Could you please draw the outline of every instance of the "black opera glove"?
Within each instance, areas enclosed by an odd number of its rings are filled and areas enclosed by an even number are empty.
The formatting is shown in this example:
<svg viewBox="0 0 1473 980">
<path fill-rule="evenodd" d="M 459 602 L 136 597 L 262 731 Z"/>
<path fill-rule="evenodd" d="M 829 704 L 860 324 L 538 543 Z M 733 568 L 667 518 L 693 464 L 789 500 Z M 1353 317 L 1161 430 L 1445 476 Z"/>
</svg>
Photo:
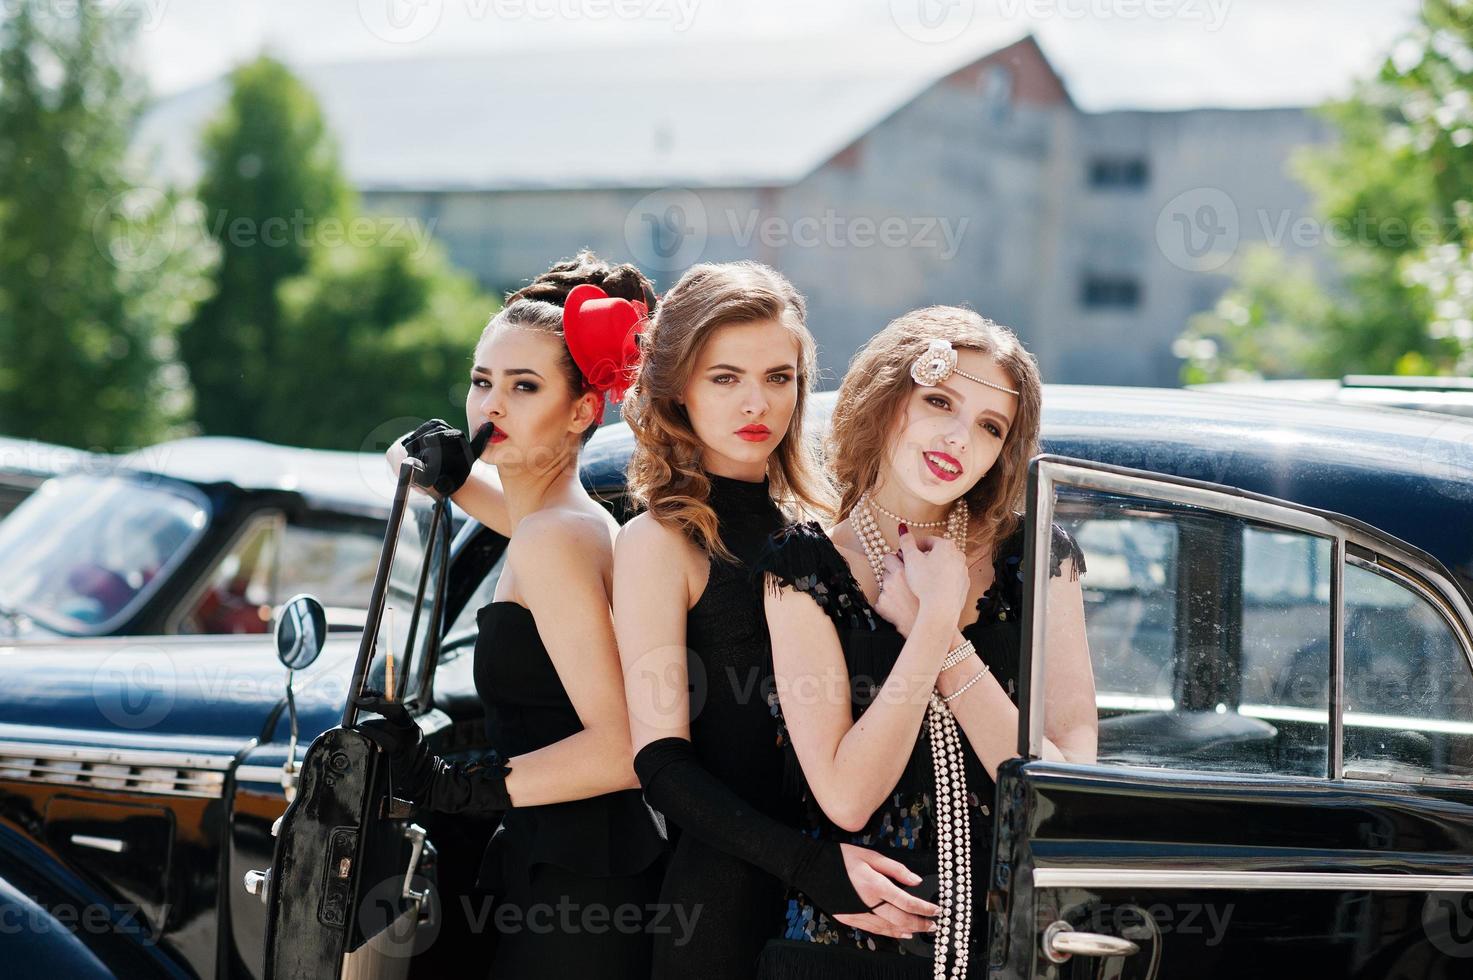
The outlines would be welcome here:
<svg viewBox="0 0 1473 980">
<path fill-rule="evenodd" d="M 360 709 L 381 715 L 361 721 L 354 727 L 379 746 L 389 757 L 391 785 L 395 796 L 421 805 L 437 812 L 487 814 L 509 810 L 512 806 L 505 776 L 511 771 L 495 750 L 472 762 L 450 763 L 431 753 L 421 731 L 400 702 L 386 701 L 381 692 L 368 690 L 354 702 Z"/>
<path fill-rule="evenodd" d="M 481 427 L 474 440 L 468 440 L 462 432 L 440 419 L 431 419 L 400 439 L 400 443 L 411 456 L 419 460 L 425 468 L 413 478 L 417 485 L 432 489 L 442 496 L 450 496 L 459 490 L 468 479 L 475 461 L 483 452 L 493 430 L 489 424 Z"/>
<path fill-rule="evenodd" d="M 756 866 L 806 894 L 813 902 L 830 915 L 855 914 L 871 910 L 856 892 L 846 870 L 839 843 L 814 838 L 793 827 L 787 826 L 754 809 L 701 765 L 689 740 L 670 736 L 647 744 L 634 758 L 634 766 L 648 803 L 697 839 Z"/>
</svg>

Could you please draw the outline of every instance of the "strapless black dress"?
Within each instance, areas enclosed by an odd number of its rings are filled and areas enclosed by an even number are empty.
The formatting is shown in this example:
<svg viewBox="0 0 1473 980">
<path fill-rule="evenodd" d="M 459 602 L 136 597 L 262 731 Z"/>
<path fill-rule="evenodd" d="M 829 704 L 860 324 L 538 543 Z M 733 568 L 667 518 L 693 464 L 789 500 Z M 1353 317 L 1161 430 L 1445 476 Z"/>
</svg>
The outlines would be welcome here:
<svg viewBox="0 0 1473 980">
<path fill-rule="evenodd" d="M 478 884 L 496 896 L 497 908 L 488 922 L 501 934 L 490 972 L 496 978 L 587 976 L 648 980 L 652 944 L 648 928 L 664 872 L 665 842 L 639 790 L 627 790 L 579 800 L 508 810 L 485 852 Z M 487 709 L 486 722 L 490 746 L 507 759 L 553 744 L 582 730 L 582 725 L 538 633 L 532 612 L 517 603 L 499 600 L 479 610 L 474 672 L 476 687 Z"/>
</svg>

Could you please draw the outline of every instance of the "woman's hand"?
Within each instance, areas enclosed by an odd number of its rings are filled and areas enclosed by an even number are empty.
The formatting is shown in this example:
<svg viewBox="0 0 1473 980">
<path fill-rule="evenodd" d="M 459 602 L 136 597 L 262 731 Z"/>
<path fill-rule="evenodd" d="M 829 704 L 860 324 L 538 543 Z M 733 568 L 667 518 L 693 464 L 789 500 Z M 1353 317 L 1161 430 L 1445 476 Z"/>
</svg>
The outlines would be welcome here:
<svg viewBox="0 0 1473 980">
<path fill-rule="evenodd" d="M 386 451 L 386 460 L 395 475 L 406 456 L 414 455 L 425 467 L 415 478 L 415 485 L 427 490 L 433 489 L 432 497 L 454 495 L 467 481 L 475 461 L 484 450 L 491 429 L 484 427 L 473 443 L 462 432 L 440 419 L 431 419 L 398 440 Z"/>
<path fill-rule="evenodd" d="M 920 603 L 904 574 L 904 566 L 896 553 L 887 553 L 884 560 L 884 578 L 874 606 L 876 611 L 886 620 L 891 623 L 902 636 L 908 638 L 919 611 Z"/>
<path fill-rule="evenodd" d="M 941 913 L 940 907 L 903 890 L 896 882 L 912 886 L 920 884 L 924 879 L 899 862 L 862 847 L 840 844 L 845 867 L 855 891 L 872 910 L 862 913 L 831 916 L 834 920 L 869 933 L 899 939 L 908 938 L 915 933 L 933 932 L 935 928 L 934 917 Z"/>
<path fill-rule="evenodd" d="M 900 554 L 904 578 L 917 599 L 920 607 L 932 607 L 938 615 L 947 614 L 951 623 L 959 619 L 970 589 L 970 577 L 964 553 L 948 538 L 934 538 L 923 551 L 913 535 L 905 534 L 900 537 Z"/>
</svg>

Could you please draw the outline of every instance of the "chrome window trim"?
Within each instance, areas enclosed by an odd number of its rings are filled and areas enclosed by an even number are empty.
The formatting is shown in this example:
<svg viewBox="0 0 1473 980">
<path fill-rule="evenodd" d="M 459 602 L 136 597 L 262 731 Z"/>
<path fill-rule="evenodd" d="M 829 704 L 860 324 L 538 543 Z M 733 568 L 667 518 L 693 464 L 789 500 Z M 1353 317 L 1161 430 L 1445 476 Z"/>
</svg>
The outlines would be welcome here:
<svg viewBox="0 0 1473 980">
<path fill-rule="evenodd" d="M 1473 874 L 1422 875 L 1387 873 L 1291 872 L 1195 869 L 1151 869 L 1104 867 L 1070 867 L 1066 868 L 1035 868 L 1032 872 L 1034 888 L 1075 888 L 1093 890 L 1132 888 L 1239 890 L 1364 891 L 1385 892 L 1473 892 Z"/>
</svg>

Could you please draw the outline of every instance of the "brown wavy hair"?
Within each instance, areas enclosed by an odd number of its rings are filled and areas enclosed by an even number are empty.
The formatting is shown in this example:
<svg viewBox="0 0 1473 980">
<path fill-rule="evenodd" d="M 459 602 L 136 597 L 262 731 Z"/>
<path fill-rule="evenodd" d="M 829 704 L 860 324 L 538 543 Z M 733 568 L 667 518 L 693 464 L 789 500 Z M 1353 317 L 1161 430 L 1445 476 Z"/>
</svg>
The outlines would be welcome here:
<svg viewBox="0 0 1473 980">
<path fill-rule="evenodd" d="M 968 309 L 937 305 L 902 314 L 871 339 L 852 359 L 837 397 L 827 449 L 839 494 L 838 519 L 847 518 L 863 493 L 875 484 L 883 461 L 888 458 L 886 443 L 898 416 L 916 384 L 909 375 L 912 364 L 934 339 L 948 340 L 956 350 L 976 350 L 989 357 L 1007 372 L 1019 393 L 1016 413 L 995 464 L 965 496 L 972 513 L 971 531 L 990 545 L 1009 532 L 1023 506 L 1029 460 L 1038 452 L 1041 405 L 1041 380 L 1036 361 L 1012 331 Z"/>
<path fill-rule="evenodd" d="M 703 446 L 691 425 L 685 407 L 679 403 L 704 344 L 720 326 L 777 319 L 788 328 L 799 343 L 796 406 L 788 428 L 768 462 L 768 476 L 774 501 L 791 517 L 829 515 L 832 511 L 832 492 L 818 464 L 817 445 L 804 434 L 805 409 L 817 371 L 815 341 L 805 325 L 806 301 L 785 276 L 768 266 L 749 261 L 698 264 L 687 271 L 666 294 L 644 338 L 644 354 L 637 381 L 623 411 L 637 442 L 627 468 L 628 495 L 663 525 L 676 528 L 704 550 L 728 559 L 732 557 L 718 537 L 717 517 L 709 502 L 711 481 L 700 466 Z"/>
<path fill-rule="evenodd" d="M 558 261 L 524 286 L 507 295 L 504 308 L 493 315 L 483 330 L 477 346 L 496 330 L 507 326 L 550 334 L 558 338 L 564 347 L 559 361 L 570 390 L 576 398 L 588 389 L 587 381 L 566 347 L 562 316 L 564 303 L 574 287 L 583 284 L 597 285 L 609 296 L 644 302 L 649 311 L 655 311 L 657 301 L 652 282 L 633 264 L 612 265 L 585 248 L 571 258 Z M 583 432 L 580 444 L 586 444 L 597 431 L 598 425 L 591 425 Z"/>
</svg>

